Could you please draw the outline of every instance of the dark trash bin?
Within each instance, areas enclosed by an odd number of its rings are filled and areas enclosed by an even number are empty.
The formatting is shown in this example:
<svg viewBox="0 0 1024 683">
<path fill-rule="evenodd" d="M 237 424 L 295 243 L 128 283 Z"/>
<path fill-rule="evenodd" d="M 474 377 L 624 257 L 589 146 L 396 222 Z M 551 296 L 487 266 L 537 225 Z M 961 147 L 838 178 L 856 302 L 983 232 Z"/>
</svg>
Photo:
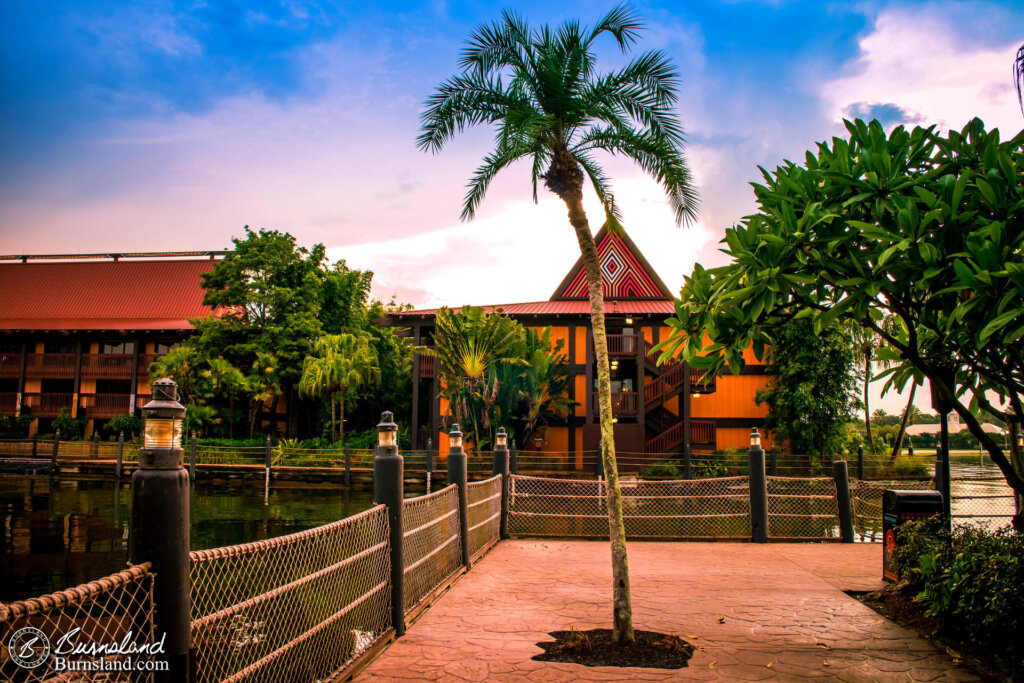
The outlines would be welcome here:
<svg viewBox="0 0 1024 683">
<path fill-rule="evenodd" d="M 883 578 L 890 581 L 898 581 L 900 577 L 899 568 L 895 558 L 897 543 L 895 528 L 905 522 L 924 520 L 943 513 L 943 500 L 940 492 L 932 490 L 884 490 L 883 495 Z"/>
</svg>

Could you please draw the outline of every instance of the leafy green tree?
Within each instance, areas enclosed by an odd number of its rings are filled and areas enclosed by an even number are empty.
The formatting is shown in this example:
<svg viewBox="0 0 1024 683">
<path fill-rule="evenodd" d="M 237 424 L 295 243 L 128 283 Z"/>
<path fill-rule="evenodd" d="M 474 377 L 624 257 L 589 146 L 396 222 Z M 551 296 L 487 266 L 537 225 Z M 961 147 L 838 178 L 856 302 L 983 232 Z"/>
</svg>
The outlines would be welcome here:
<svg viewBox="0 0 1024 683">
<path fill-rule="evenodd" d="M 853 417 L 857 405 L 855 375 L 855 351 L 850 334 L 840 325 L 834 325 L 817 335 L 813 333 L 811 320 L 797 319 L 781 325 L 772 334 L 774 342 L 768 352 L 766 372 L 769 376 L 767 387 L 756 392 L 756 402 L 768 404 L 769 412 L 764 426 L 773 430 L 787 443 L 793 453 L 823 455 L 839 454 L 845 439 L 845 426 Z"/>
<path fill-rule="evenodd" d="M 321 299 L 319 317 L 323 329 L 326 333 L 335 334 L 342 332 L 351 332 L 371 326 L 376 327 L 372 318 L 368 318 L 368 301 L 374 272 L 349 269 L 345 261 L 341 260 L 328 269 L 322 269 L 320 273 L 321 283 Z"/>
<path fill-rule="evenodd" d="M 376 354 L 368 337 L 349 334 L 323 335 L 314 346 L 314 355 L 307 356 L 304 362 L 302 376 L 298 388 L 301 396 L 327 398 L 330 404 L 331 424 L 331 439 L 339 441 L 343 439 L 344 409 L 344 396 L 348 389 L 377 383 L 380 379 L 380 371 Z M 339 404 L 338 427 L 335 433 L 335 406 Z"/>
<path fill-rule="evenodd" d="M 257 421 L 261 411 L 268 408 L 271 416 L 276 413 L 277 402 L 281 391 L 281 365 L 278 356 L 271 352 L 256 352 L 256 358 L 252 364 L 250 373 L 246 377 L 246 389 L 250 397 L 249 438 L 253 438 Z M 271 418 L 271 431 L 275 422 Z"/>
<path fill-rule="evenodd" d="M 175 347 L 151 363 L 149 367 L 149 373 L 151 381 L 166 377 L 176 381 L 178 388 L 179 400 L 184 404 L 192 402 L 195 398 L 194 391 L 205 361 L 203 355 L 193 344 L 186 342 Z"/>
<path fill-rule="evenodd" d="M 375 322 L 393 311 L 412 309 L 408 304 L 399 304 L 393 300 L 386 302 L 374 300 L 368 304 L 364 317 L 366 322 L 359 332 L 368 337 L 378 360 L 380 371 L 380 382 L 359 386 L 347 393 L 346 411 L 349 416 L 349 425 L 375 429 L 382 409 L 393 410 L 396 422 L 400 425 L 409 424 L 411 417 L 411 405 L 413 345 L 411 339 L 399 336 L 395 328 L 380 325 Z"/>
<path fill-rule="evenodd" d="M 609 365 L 598 255 L 583 204 L 584 183 L 587 179 L 604 206 L 605 219 L 613 230 L 619 228 L 619 213 L 606 175 L 594 155 L 600 151 L 629 158 L 661 183 L 678 221 L 695 218 L 697 197 L 683 154 L 683 131 L 675 112 L 679 77 L 669 58 L 657 50 L 641 54 L 616 71 L 600 74 L 596 70 L 595 43 L 600 36 L 611 36 L 622 52 L 627 53 L 644 27 L 627 7 L 619 4 L 591 28 L 585 28 L 577 21 L 568 21 L 557 27 L 532 28 L 524 19 L 506 10 L 501 21 L 477 27 L 461 54 L 461 71 L 443 82 L 428 100 L 418 147 L 437 153 L 457 134 L 471 126 L 493 124 L 497 127 L 496 145 L 470 180 L 461 217 L 471 220 L 496 173 L 523 159 L 530 164 L 534 200 L 540 180 L 567 205 L 570 223 L 578 239 L 588 284 L 597 368 L 602 457 L 607 480 L 613 575 L 613 632 L 616 642 L 633 642 L 632 614 L 621 497 L 614 447 Z"/>
<path fill-rule="evenodd" d="M 816 332 L 841 319 L 869 327 L 884 341 L 877 356 L 894 364 L 882 374 L 898 389 L 927 377 L 938 399 L 947 403 L 983 446 L 1015 491 L 1024 495 L 1024 479 L 1011 462 L 1022 462 L 1016 438 L 1011 438 L 1009 460 L 997 440 L 981 429 L 981 412 L 1006 421 L 1013 437 L 1024 420 L 1024 193 L 1024 132 L 1005 142 L 976 118 L 962 130 L 943 135 L 930 128 L 895 128 L 888 136 L 879 122 L 846 121 L 849 139 L 834 138 L 806 155 L 803 165 L 788 162 L 771 173 L 763 170 L 764 184 L 754 187 L 760 210 L 726 232 L 725 242 L 733 263 L 709 271 L 698 266 L 686 280 L 672 323 L 676 334 L 661 348 L 666 354 L 678 349 L 691 364 L 718 372 L 740 369 L 743 350 L 751 345 L 759 358 L 770 341 L 771 322 L 796 316 L 811 318 Z M 881 325 L 888 315 L 895 323 L 891 332 Z M 1024 516 L 1018 514 L 1014 522 L 1024 530 Z"/>
<path fill-rule="evenodd" d="M 243 392 L 247 385 L 245 375 L 237 368 L 228 361 L 222 358 L 213 358 L 208 360 L 206 369 L 201 372 L 201 376 L 208 385 L 211 402 L 219 398 L 227 397 L 228 402 L 226 415 L 229 428 L 229 437 L 233 438 L 234 423 L 236 418 L 234 404 L 236 398 L 239 393 Z"/>
<path fill-rule="evenodd" d="M 140 418 L 134 415 L 128 414 L 120 414 L 114 416 L 103 425 L 103 431 L 109 434 L 116 435 L 123 431 L 126 439 L 134 438 L 134 435 L 141 433 L 142 423 Z"/>
</svg>

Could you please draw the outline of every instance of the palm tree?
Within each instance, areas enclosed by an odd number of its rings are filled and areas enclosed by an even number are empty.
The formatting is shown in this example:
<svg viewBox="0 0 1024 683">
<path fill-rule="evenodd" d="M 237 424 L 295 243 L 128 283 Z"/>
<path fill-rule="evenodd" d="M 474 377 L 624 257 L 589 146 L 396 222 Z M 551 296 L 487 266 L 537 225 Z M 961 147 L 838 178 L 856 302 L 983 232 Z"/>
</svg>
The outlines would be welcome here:
<svg viewBox="0 0 1024 683">
<path fill-rule="evenodd" d="M 281 389 L 280 374 L 280 361 L 275 353 L 258 351 L 252 366 L 252 371 L 246 378 L 246 388 L 250 396 L 250 406 L 249 439 L 254 436 L 256 424 L 260 409 L 270 403 L 272 409 L 276 407 L 276 401 Z"/>
<path fill-rule="evenodd" d="M 319 338 L 314 345 L 314 355 L 305 358 L 298 389 L 300 395 L 306 397 L 329 398 L 331 410 L 331 424 L 330 439 L 339 441 L 343 440 L 344 400 L 346 390 L 364 385 L 375 384 L 381 381 L 377 355 L 367 336 L 343 333 L 335 335 L 325 335 Z M 337 436 L 335 440 L 335 406 L 338 402 Z"/>
<path fill-rule="evenodd" d="M 677 99 L 678 75 L 668 57 L 656 50 L 635 56 L 622 69 L 598 75 L 593 45 L 600 36 L 610 35 L 624 54 L 629 51 L 644 27 L 628 8 L 619 4 L 589 30 L 576 21 L 567 21 L 558 27 L 531 28 L 524 19 L 506 10 L 500 21 L 478 27 L 471 36 L 460 60 L 461 71 L 443 82 L 429 99 L 422 117 L 423 130 L 417 141 L 420 149 L 437 153 L 458 133 L 474 125 L 496 124 L 496 144 L 469 183 L 461 218 L 471 220 L 496 174 L 519 160 L 529 160 L 535 202 L 539 179 L 564 202 L 578 241 L 587 278 L 598 379 L 602 457 L 608 485 L 608 506 L 613 575 L 613 634 L 617 642 L 634 641 L 625 535 L 613 436 L 609 365 L 599 264 L 595 243 L 583 205 L 583 187 L 587 178 L 602 203 L 609 228 L 620 229 L 619 215 L 608 179 L 593 155 L 601 151 L 631 159 L 662 184 L 678 223 L 696 218 L 697 194 L 682 152 L 683 131 L 673 108 Z"/>
<path fill-rule="evenodd" d="M 193 400 L 193 391 L 196 379 L 199 373 L 201 359 L 195 348 L 188 344 L 180 344 L 152 362 L 148 368 L 151 380 L 155 381 L 163 377 L 168 377 L 174 380 L 178 386 L 179 397 L 182 404 L 187 404 Z"/>
<path fill-rule="evenodd" d="M 209 383 L 211 391 L 216 398 L 225 394 L 228 398 L 228 412 L 229 438 L 234 438 L 234 423 L 235 419 L 234 402 L 237 393 L 245 387 L 245 376 L 234 365 L 221 357 L 208 360 L 208 367 L 202 374 Z"/>
<path fill-rule="evenodd" d="M 1013 64 L 1014 79 L 1019 103 L 1024 114 L 1024 45 L 1022 45 L 1018 51 Z"/>
<path fill-rule="evenodd" d="M 915 380 L 911 386 L 911 390 L 906 408 L 903 412 L 900 423 L 900 427 L 895 438 L 893 450 L 890 457 L 890 465 L 895 464 L 897 458 L 902 450 L 902 445 L 905 435 L 907 426 L 915 423 L 915 421 L 920 419 L 921 412 L 914 403 L 917 385 Z"/>
<path fill-rule="evenodd" d="M 861 374 L 863 378 L 863 397 L 866 438 L 871 455 L 877 454 L 872 433 L 870 405 L 870 384 L 872 380 L 871 364 L 875 349 L 879 341 L 878 336 L 870 328 L 858 325 L 851 325 L 850 330 L 859 355 L 863 358 L 863 369 Z"/>
</svg>

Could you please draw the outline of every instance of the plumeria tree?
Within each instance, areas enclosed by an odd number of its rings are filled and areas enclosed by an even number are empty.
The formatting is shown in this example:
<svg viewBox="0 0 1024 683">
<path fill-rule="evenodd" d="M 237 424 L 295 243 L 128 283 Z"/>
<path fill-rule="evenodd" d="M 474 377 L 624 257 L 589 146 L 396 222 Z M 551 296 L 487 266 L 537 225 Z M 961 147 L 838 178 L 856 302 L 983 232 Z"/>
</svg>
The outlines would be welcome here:
<svg viewBox="0 0 1024 683">
<path fill-rule="evenodd" d="M 616 642 L 634 641 L 625 534 L 613 436 L 610 376 L 598 251 L 583 204 L 584 185 L 591 187 L 603 205 L 603 220 L 618 230 L 620 216 L 608 177 L 597 160 L 601 152 L 630 159 L 660 183 L 678 223 L 696 217 L 697 195 L 683 153 L 683 130 L 675 111 L 680 77 L 668 57 L 660 51 L 648 51 L 631 58 L 623 68 L 599 74 L 594 50 L 599 39 L 607 36 L 626 54 L 633 48 L 644 26 L 627 7 L 619 5 L 588 29 L 573 19 L 558 26 L 534 26 L 510 11 L 503 12 L 502 20 L 476 28 L 461 55 L 459 73 L 445 80 L 428 100 L 417 145 L 425 151 L 439 152 L 459 133 L 477 124 L 496 127 L 495 145 L 469 183 L 462 210 L 462 219 L 472 220 L 495 175 L 522 160 L 529 167 L 535 202 L 540 181 L 566 204 L 570 224 L 578 240 L 588 285 L 597 369 L 602 458 L 607 479 L 609 523 L 614 581 L 613 631 Z"/>
</svg>

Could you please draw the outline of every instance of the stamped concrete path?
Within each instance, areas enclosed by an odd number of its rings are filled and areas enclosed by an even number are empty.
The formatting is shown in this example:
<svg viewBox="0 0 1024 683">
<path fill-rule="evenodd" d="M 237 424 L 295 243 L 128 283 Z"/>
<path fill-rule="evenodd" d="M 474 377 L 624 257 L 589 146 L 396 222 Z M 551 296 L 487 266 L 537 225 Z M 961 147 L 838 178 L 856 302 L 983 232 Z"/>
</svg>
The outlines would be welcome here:
<svg viewBox="0 0 1024 683">
<path fill-rule="evenodd" d="M 842 590 L 873 590 L 881 585 L 881 546 L 876 544 L 629 543 L 635 628 L 676 634 L 701 648 L 686 668 L 677 670 L 601 667 L 533 661 L 537 642 L 551 640 L 547 633 L 573 626 L 580 630 L 610 626 L 611 568 L 607 542 L 520 540 L 502 542 L 464 576 L 359 677 L 360 681 L 424 680 L 471 681 L 794 680 L 821 678 L 849 681 L 898 681 L 977 680 L 969 671 L 958 668 L 938 646 L 889 621 L 847 595 Z"/>
</svg>

